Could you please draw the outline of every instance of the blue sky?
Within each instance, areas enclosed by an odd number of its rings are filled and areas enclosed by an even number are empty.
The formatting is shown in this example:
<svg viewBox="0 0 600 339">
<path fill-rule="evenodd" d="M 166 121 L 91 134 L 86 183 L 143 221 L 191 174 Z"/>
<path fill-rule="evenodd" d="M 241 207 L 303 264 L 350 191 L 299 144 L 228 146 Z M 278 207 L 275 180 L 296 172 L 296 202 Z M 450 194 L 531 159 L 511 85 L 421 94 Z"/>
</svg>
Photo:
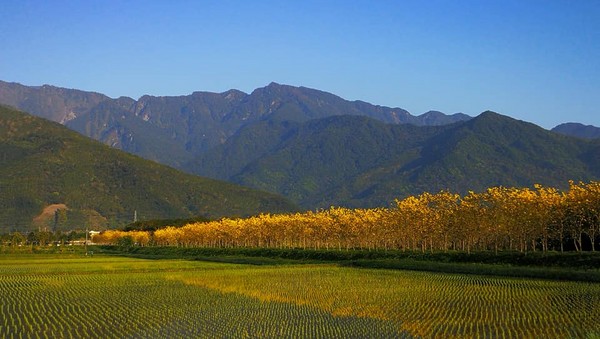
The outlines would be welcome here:
<svg viewBox="0 0 600 339">
<path fill-rule="evenodd" d="M 549 128 L 568 120 L 600 126 L 600 0 L 513 0 L 327 1 L 259 1 L 52 1 L 2 0 L 0 4 L 0 80 L 17 82 L 27 85 L 47 84 L 100 92 L 110 96 L 185 95 L 197 90 L 219 92 L 234 88 L 247 92 L 273 82 L 315 88 L 333 93 L 349 100 L 361 100 L 380 105 L 403 108 L 417 115 L 429 110 L 476 115 L 488 109 Z"/>
</svg>

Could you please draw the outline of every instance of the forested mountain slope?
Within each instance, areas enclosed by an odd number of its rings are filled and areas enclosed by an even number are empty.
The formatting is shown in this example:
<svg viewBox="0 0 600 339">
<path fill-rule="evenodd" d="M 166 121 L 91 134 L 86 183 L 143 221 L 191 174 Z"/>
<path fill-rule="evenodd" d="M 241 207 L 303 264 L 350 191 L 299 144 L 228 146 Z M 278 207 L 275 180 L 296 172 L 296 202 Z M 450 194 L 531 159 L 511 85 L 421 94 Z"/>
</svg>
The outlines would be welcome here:
<svg viewBox="0 0 600 339">
<path fill-rule="evenodd" d="M 365 117 L 337 116 L 297 123 L 266 120 L 244 128 L 222 145 L 200 156 L 188 165 L 188 171 L 232 181 L 240 184 L 280 193 L 307 207 L 326 207 L 339 204 L 354 207 L 389 205 L 394 199 L 426 191 L 435 192 L 446 189 L 458 192 L 477 191 L 493 186 L 531 186 L 536 183 L 565 188 L 569 180 L 588 180 L 600 178 L 600 142 L 586 141 L 555 134 L 535 125 L 490 112 L 485 112 L 474 119 L 449 125 L 430 127 L 388 124 Z"/>
<path fill-rule="evenodd" d="M 131 221 L 137 211 L 138 218 L 171 218 L 201 215 L 210 217 L 251 215 L 263 212 L 285 212 L 297 209 L 289 201 L 279 196 L 223 182 L 182 173 L 174 169 L 114 149 L 83 136 L 60 125 L 4 106 L 0 107 L 0 231 L 21 230 L 42 227 L 66 229 L 87 227 L 103 228 Z M 60 210 L 56 215 L 41 216 L 42 212 L 48 207 Z"/>
</svg>

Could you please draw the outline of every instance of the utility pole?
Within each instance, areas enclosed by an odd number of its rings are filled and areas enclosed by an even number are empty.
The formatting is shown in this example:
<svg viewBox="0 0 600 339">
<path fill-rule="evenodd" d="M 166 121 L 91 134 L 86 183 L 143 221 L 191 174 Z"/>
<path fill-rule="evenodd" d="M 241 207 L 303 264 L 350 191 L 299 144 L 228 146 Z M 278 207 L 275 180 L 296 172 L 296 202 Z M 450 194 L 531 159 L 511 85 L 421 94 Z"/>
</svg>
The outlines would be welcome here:
<svg viewBox="0 0 600 339">
<path fill-rule="evenodd" d="M 88 237 L 89 231 L 88 233 L 88 229 L 86 226 L 85 235 L 85 244 L 84 242 L 85 248 L 85 254 L 87 257 L 88 253 Z"/>
<path fill-rule="evenodd" d="M 134 210 L 134 217 L 133 221 L 134 223 L 137 222 L 137 210 Z"/>
</svg>

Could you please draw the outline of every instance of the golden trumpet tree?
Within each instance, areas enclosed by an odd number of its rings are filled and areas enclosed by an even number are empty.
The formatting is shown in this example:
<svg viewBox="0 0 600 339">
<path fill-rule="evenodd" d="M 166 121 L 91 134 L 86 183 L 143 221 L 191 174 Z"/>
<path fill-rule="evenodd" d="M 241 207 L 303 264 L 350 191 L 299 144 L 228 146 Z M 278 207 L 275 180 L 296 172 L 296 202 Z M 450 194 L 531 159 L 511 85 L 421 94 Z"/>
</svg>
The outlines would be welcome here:
<svg viewBox="0 0 600 339">
<path fill-rule="evenodd" d="M 350 209 L 336 206 L 323 210 L 281 215 L 263 214 L 243 219 L 223 219 L 216 221 L 189 224 L 179 228 L 167 227 L 151 233 L 139 231 L 124 232 L 112 230 L 104 232 L 94 238 L 95 243 L 117 244 L 121 237 L 130 236 L 136 244 L 143 246 L 154 244 L 162 246 L 299 248 L 370 249 L 393 249 L 431 251 L 463 250 L 469 252 L 473 250 L 492 250 L 549 251 L 551 244 L 560 244 L 560 250 L 564 249 L 564 239 L 572 239 L 576 250 L 582 250 L 584 234 L 592 241 L 591 249 L 595 251 L 595 241 L 600 231 L 600 182 L 578 183 L 570 182 L 568 192 L 561 192 L 554 188 L 537 185 L 533 188 L 516 188 L 492 187 L 481 193 L 470 192 L 463 196 L 445 190 L 435 194 L 426 193 L 397 200 L 392 208 Z"/>
</svg>

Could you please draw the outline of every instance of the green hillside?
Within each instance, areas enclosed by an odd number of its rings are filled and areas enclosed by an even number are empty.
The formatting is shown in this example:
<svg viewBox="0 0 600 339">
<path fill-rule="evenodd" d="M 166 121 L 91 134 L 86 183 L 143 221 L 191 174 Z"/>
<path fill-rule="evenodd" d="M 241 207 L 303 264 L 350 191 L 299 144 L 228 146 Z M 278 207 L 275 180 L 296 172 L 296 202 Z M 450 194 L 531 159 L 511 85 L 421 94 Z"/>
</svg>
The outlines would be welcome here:
<svg viewBox="0 0 600 339">
<path fill-rule="evenodd" d="M 387 206 L 395 199 L 425 191 L 436 192 L 445 189 L 463 193 L 470 190 L 479 191 L 492 186 L 531 186 L 536 183 L 557 187 L 565 187 L 569 180 L 590 180 L 600 178 L 600 141 L 587 141 L 563 136 L 543 129 L 535 125 L 490 112 L 486 112 L 474 119 L 449 125 L 433 127 L 388 124 L 365 117 L 339 116 L 309 121 L 303 124 L 265 121 L 244 128 L 222 145 L 191 162 L 188 168 L 192 172 L 228 180 L 248 186 L 279 193 L 308 208 L 342 205 L 353 207 Z"/>
<path fill-rule="evenodd" d="M 453 125 L 426 141 L 422 146 L 417 157 L 409 162 L 394 160 L 379 168 L 366 172 L 351 180 L 336 190 L 346 190 L 363 193 L 352 196 L 349 205 L 364 204 L 375 204 L 389 200 L 391 191 L 401 197 L 426 191 L 435 192 L 445 189 L 465 194 L 470 190 L 481 191 L 493 186 L 531 187 L 536 183 L 559 188 L 567 188 L 568 180 L 583 181 L 596 180 L 600 179 L 600 142 L 590 142 L 553 133 L 533 124 L 517 120 L 491 112 L 486 112 L 469 121 Z M 336 199 L 336 194 L 330 194 L 331 199 Z"/>
<path fill-rule="evenodd" d="M 213 217 L 256 214 L 262 212 L 281 212 L 295 210 L 294 204 L 278 196 L 210 179 L 184 174 L 176 170 L 108 147 L 69 130 L 62 126 L 0 105 L 0 232 L 13 230 L 26 231 L 33 228 L 48 227 L 61 230 L 84 227 L 101 228 L 111 227 L 131 222 L 136 212 L 139 219 L 178 218 L 197 216 Z M 47 206 L 46 216 L 39 217 Z"/>
<path fill-rule="evenodd" d="M 415 157 L 421 144 L 441 128 L 421 128 L 411 125 L 396 125 L 386 124 L 366 117 L 340 116 L 311 121 L 298 128 L 292 137 L 288 137 L 274 151 L 244 167 L 243 171 L 233 176 L 231 181 L 254 187 L 280 193 L 307 207 L 328 207 L 332 205 L 347 205 L 350 199 L 361 193 L 348 188 L 345 184 L 364 173 L 376 169 L 381 168 L 394 161 L 409 161 Z M 385 194 L 391 198 L 382 203 L 386 205 L 393 200 L 392 196 L 394 192 L 390 190 Z"/>
<path fill-rule="evenodd" d="M 510 186 L 530 186 L 537 182 L 556 187 L 565 187 L 568 180 L 588 180 L 596 178 L 600 175 L 599 168 L 592 165 L 593 159 L 583 156 L 596 144 L 555 134 L 533 124 L 517 120 L 492 112 L 484 112 L 478 117 L 444 133 L 431 140 L 425 149 L 427 156 L 423 158 L 416 178 L 418 182 L 425 182 L 431 185 L 446 185 L 451 189 L 463 191 L 470 186 L 477 189 L 499 185 Z"/>
</svg>

